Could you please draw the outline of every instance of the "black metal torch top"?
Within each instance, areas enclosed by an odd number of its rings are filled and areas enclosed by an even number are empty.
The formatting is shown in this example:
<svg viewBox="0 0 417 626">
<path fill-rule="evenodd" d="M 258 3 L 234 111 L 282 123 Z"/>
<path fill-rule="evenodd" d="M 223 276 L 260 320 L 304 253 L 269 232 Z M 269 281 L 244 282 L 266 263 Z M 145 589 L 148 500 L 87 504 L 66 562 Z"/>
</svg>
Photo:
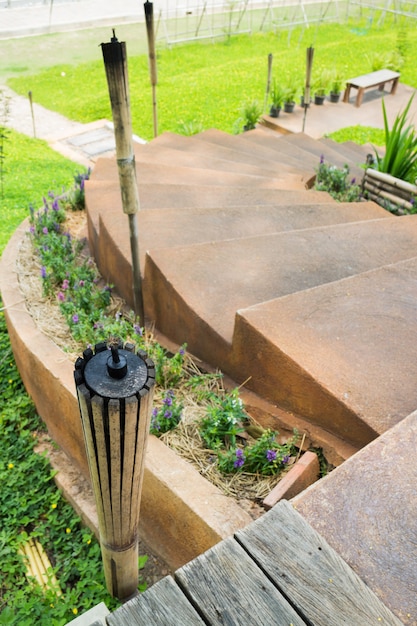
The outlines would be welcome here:
<svg viewBox="0 0 417 626">
<path fill-rule="evenodd" d="M 76 360 L 74 373 L 76 386 L 83 384 L 95 395 L 110 399 L 120 399 L 138 395 L 143 396 L 148 392 L 155 382 L 155 370 L 153 361 L 147 357 L 146 353 L 142 351 L 135 352 L 133 344 L 125 344 L 110 342 L 104 342 L 96 345 L 94 351 L 90 348 L 84 351 L 83 357 Z"/>
</svg>

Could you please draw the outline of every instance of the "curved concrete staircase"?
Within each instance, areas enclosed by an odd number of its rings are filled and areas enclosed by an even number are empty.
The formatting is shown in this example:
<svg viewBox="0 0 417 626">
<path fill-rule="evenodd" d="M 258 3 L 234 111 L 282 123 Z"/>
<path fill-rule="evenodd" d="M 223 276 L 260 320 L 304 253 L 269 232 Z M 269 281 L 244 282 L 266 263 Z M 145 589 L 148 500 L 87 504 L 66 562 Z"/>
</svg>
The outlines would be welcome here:
<svg viewBox="0 0 417 626">
<path fill-rule="evenodd" d="M 304 134 L 280 135 L 264 127 L 236 137 L 213 129 L 188 138 L 167 132 L 148 144 L 135 147 L 141 210 L 138 215 L 145 314 L 161 333 L 177 344 L 187 343 L 189 351 L 207 363 L 218 368 L 268 402 L 299 417 L 308 430 L 316 428 L 350 444 L 354 450 L 360 448 L 410 414 L 417 406 L 417 365 L 414 357 L 417 299 L 417 221 L 414 216 L 394 217 L 372 202 L 337 204 L 327 193 L 308 189 L 321 156 L 338 167 L 348 163 L 352 177 L 362 178 L 362 165 L 369 149 L 349 143 L 337 144 L 328 139 L 314 140 Z M 127 217 L 123 215 L 115 158 L 101 158 L 97 162 L 86 190 L 90 243 L 102 275 L 132 304 L 129 233 Z"/>
</svg>

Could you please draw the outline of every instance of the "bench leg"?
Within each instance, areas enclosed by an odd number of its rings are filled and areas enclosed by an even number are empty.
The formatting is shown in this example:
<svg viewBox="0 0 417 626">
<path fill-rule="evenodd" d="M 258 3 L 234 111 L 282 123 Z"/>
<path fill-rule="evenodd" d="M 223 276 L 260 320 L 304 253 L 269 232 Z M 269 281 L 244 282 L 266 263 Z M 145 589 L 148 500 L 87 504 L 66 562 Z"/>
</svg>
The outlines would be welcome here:
<svg viewBox="0 0 417 626">
<path fill-rule="evenodd" d="M 391 94 L 392 95 L 394 95 L 396 92 L 397 86 L 399 81 L 399 77 L 398 77 L 394 79 L 392 83 Z"/>
<path fill-rule="evenodd" d="M 362 102 L 364 92 L 364 88 L 358 88 L 358 90 L 355 107 L 360 107 Z"/>
<path fill-rule="evenodd" d="M 383 91 L 385 87 L 385 83 L 381 83 L 378 88 L 380 90 L 378 91 Z"/>
<path fill-rule="evenodd" d="M 347 83 L 346 88 L 344 93 L 343 102 L 348 103 L 349 101 L 351 85 Z"/>
</svg>

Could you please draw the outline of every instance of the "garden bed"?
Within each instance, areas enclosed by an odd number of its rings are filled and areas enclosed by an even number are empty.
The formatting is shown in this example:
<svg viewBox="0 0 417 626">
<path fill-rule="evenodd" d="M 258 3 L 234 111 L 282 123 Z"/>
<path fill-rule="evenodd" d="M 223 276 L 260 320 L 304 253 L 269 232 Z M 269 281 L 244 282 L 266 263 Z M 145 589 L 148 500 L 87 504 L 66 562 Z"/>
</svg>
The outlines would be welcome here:
<svg viewBox="0 0 417 626">
<path fill-rule="evenodd" d="M 264 511 L 258 504 L 278 482 L 278 477 L 265 478 L 261 481 L 236 474 L 218 483 L 219 475 L 210 481 L 204 478 L 204 474 L 213 474 L 214 464 L 208 460 L 202 470 L 201 459 L 183 459 L 173 450 L 178 447 L 176 442 L 169 441 L 170 448 L 154 436 L 150 436 L 147 452 L 141 514 L 141 535 L 150 543 L 172 568 L 177 568 L 245 525 Z M 63 346 L 69 343 L 64 320 L 60 320 L 55 305 L 43 298 L 39 268 L 35 265 L 28 234 L 29 224 L 26 220 L 15 233 L 2 257 L 0 283 L 11 342 L 22 379 L 53 439 L 73 461 L 84 477 L 89 477 L 73 376 L 74 362 L 77 355 L 77 345 L 72 345 L 73 353 L 64 353 Z M 186 436 L 185 444 L 192 458 L 197 456 L 194 444 L 190 446 Z M 180 428 L 190 429 L 187 417 L 182 422 Z M 190 403 L 184 414 L 189 416 L 194 412 Z M 165 434 L 166 439 L 175 439 L 176 434 Z M 71 228 L 82 228 L 82 223 Z M 203 456 L 211 455 L 204 450 Z"/>
</svg>

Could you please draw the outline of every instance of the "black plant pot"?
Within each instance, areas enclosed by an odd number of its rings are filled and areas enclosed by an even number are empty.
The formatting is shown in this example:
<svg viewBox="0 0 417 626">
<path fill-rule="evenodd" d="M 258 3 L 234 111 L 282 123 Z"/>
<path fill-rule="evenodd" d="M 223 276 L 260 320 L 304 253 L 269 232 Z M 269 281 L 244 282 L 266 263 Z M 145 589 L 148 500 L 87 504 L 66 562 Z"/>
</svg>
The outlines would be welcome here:
<svg viewBox="0 0 417 626">
<path fill-rule="evenodd" d="M 333 103 L 338 103 L 340 99 L 340 92 L 336 93 L 334 92 L 330 92 L 330 102 Z"/>
<path fill-rule="evenodd" d="M 281 107 L 277 107 L 273 105 L 272 105 L 270 109 L 270 116 L 274 118 L 278 118 L 281 110 Z"/>
<path fill-rule="evenodd" d="M 315 94 L 314 101 L 315 104 L 318 105 L 323 105 L 326 97 L 325 95 L 321 95 Z"/>
<path fill-rule="evenodd" d="M 294 110 L 295 102 L 293 101 L 291 102 L 285 102 L 284 105 L 284 112 L 288 113 L 292 113 Z"/>
</svg>

